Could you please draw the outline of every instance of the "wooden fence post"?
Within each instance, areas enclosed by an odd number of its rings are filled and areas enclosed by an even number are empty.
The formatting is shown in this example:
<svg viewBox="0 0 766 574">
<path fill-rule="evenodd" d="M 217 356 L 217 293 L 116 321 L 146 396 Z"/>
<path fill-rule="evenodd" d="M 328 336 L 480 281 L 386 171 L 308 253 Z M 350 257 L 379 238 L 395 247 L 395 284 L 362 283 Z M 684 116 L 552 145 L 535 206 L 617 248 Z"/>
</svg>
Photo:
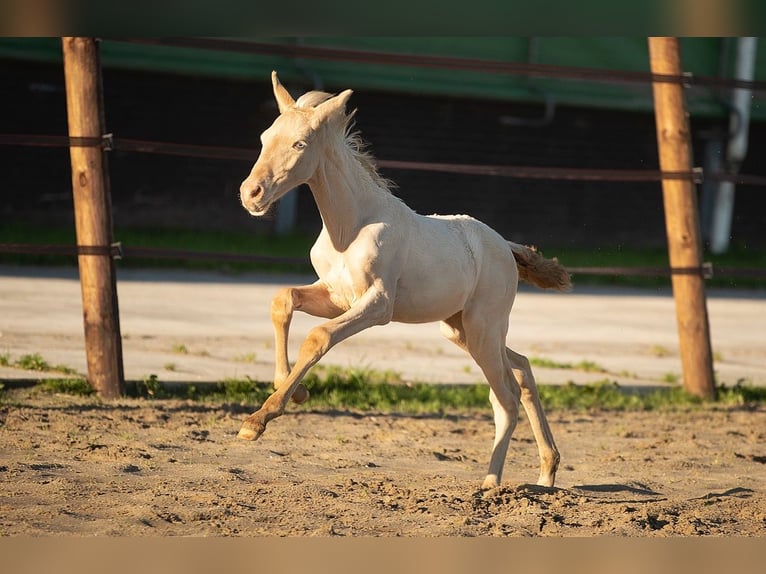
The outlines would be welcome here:
<svg viewBox="0 0 766 574">
<path fill-rule="evenodd" d="M 121 397 L 125 390 L 114 262 L 109 253 L 79 255 L 78 261 L 82 294 L 86 356 L 89 382 L 101 398 L 111 399 Z M 77 244 L 108 248 L 112 242 L 112 226 L 110 201 L 104 154 L 101 146 L 71 145 L 70 151 Z M 62 41 L 69 136 L 75 138 L 101 138 L 103 134 L 101 75 L 97 44 L 95 38 L 78 38 L 64 37 Z"/>
<path fill-rule="evenodd" d="M 715 397 L 709 324 L 706 303 L 704 280 L 701 274 L 673 274 L 672 283 L 676 310 L 684 387 L 690 394 L 709 399 Z M 700 268 L 702 264 L 702 245 L 700 237 L 697 200 L 693 181 L 679 179 L 664 179 L 662 185 L 670 267 Z M 653 82 L 653 90 L 660 169 L 666 172 L 690 172 L 692 168 L 689 124 L 682 84 L 667 82 Z M 682 76 L 677 38 L 651 37 L 649 41 L 650 66 L 653 74 Z"/>
</svg>

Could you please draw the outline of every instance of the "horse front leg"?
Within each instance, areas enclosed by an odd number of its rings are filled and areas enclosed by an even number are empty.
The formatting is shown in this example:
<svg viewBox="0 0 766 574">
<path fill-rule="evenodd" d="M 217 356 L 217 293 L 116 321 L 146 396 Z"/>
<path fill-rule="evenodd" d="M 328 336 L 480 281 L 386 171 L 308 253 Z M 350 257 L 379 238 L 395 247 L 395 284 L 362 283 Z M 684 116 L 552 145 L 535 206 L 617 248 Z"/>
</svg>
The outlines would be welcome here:
<svg viewBox="0 0 766 574">
<path fill-rule="evenodd" d="M 279 290 L 272 300 L 271 305 L 271 318 L 274 331 L 275 343 L 275 364 L 274 387 L 278 389 L 283 386 L 290 372 L 290 367 L 288 355 L 288 342 L 289 330 L 294 310 L 299 310 L 314 316 L 330 319 L 336 317 L 344 311 L 331 301 L 329 292 L 323 284 L 317 282 L 311 285 L 298 287 L 287 287 Z M 299 384 L 292 395 L 292 400 L 299 404 L 305 402 L 309 397 L 309 392 L 304 385 Z"/>
<path fill-rule="evenodd" d="M 335 318 L 311 329 L 301 345 L 297 361 L 282 384 L 269 396 L 260 409 L 248 417 L 242 425 L 237 437 L 248 440 L 256 440 L 264 432 L 268 422 L 283 414 L 289 400 L 310 368 L 314 365 L 336 344 L 347 338 L 372 326 L 385 324 L 391 321 L 393 306 L 388 292 L 373 284 L 364 294 L 353 307 Z"/>
</svg>

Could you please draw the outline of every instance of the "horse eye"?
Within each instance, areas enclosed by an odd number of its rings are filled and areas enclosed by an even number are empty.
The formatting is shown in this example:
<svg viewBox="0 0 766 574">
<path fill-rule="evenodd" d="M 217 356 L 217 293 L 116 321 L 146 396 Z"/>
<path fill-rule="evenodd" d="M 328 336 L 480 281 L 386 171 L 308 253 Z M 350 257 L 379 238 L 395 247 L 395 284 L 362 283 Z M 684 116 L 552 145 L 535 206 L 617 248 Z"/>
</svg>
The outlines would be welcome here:
<svg viewBox="0 0 766 574">
<path fill-rule="evenodd" d="M 301 140 L 296 142 L 292 145 L 292 148 L 298 151 L 304 150 L 306 146 L 306 142 Z"/>
</svg>

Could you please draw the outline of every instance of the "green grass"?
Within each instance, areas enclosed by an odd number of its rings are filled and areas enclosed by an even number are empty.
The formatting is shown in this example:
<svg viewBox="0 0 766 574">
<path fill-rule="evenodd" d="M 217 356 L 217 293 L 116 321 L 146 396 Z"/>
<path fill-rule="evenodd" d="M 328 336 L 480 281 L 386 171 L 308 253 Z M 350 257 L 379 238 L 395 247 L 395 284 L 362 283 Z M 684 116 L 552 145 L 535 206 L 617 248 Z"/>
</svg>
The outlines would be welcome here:
<svg viewBox="0 0 766 574">
<path fill-rule="evenodd" d="M 147 259 L 126 257 L 118 262 L 119 267 L 141 267 L 180 268 L 231 271 L 309 271 L 308 254 L 315 237 L 311 235 L 297 234 L 277 238 L 269 235 L 225 230 L 220 231 L 124 228 L 116 228 L 114 240 L 122 242 L 125 247 L 154 247 L 218 253 L 231 253 L 289 257 L 298 259 L 300 263 L 293 265 L 269 263 L 227 262 L 212 260 Z M 632 266 L 668 267 L 668 256 L 665 248 L 624 248 L 619 246 L 600 249 L 591 249 L 540 245 L 541 249 L 547 257 L 557 257 L 567 267 Z M 47 226 L 43 227 L 5 223 L 0 230 L 0 243 L 32 243 L 75 244 L 73 228 Z M 728 253 L 719 255 L 704 253 L 704 260 L 713 262 L 713 266 L 766 268 L 766 250 L 758 250 L 734 244 Z M 670 286 L 670 277 L 623 277 L 584 275 L 574 275 L 575 285 L 615 285 L 645 287 Z M 64 256 L 0 254 L 0 263 L 51 265 L 76 265 L 76 258 Z M 735 278 L 718 275 L 706 281 L 706 285 L 723 287 L 764 288 L 766 284 L 765 278 Z"/>
<path fill-rule="evenodd" d="M 426 414 L 481 410 L 489 409 L 489 388 L 486 384 L 460 385 L 439 385 L 424 383 L 404 383 L 396 373 L 375 371 L 367 369 L 342 369 L 331 367 L 313 369 L 303 381 L 312 393 L 306 406 L 312 408 L 349 409 L 366 411 Z M 667 410 L 697 407 L 712 404 L 723 406 L 759 405 L 766 402 L 766 388 L 753 386 L 740 382 L 730 388 L 721 384 L 718 388 L 718 399 L 714 403 L 706 402 L 689 394 L 681 387 L 640 390 L 628 390 L 613 381 L 606 379 L 599 382 L 587 384 L 539 385 L 540 398 L 547 411 L 563 410 Z M 150 394 L 138 393 L 153 398 L 168 398 L 172 396 L 203 401 L 244 404 L 256 407 L 264 402 L 273 391 L 272 384 L 250 379 L 230 379 L 202 390 L 192 386 L 186 388 L 176 387 L 175 395 L 152 375 Z"/>
<path fill-rule="evenodd" d="M 489 387 L 485 384 L 440 385 L 424 383 L 403 383 L 398 374 L 364 369 L 344 369 L 331 367 L 314 369 L 303 380 L 312 394 L 308 405 L 314 408 L 354 409 L 409 413 L 438 413 L 479 409 L 484 410 L 489 407 L 488 399 Z M 546 410 L 586 410 L 595 409 L 618 410 L 648 410 L 704 405 L 704 401 L 685 392 L 682 387 L 664 388 L 638 391 L 628 390 L 610 379 L 590 384 L 539 385 L 540 398 Z M 207 396 L 205 400 L 220 400 L 258 405 L 266 399 L 273 389 L 270 384 L 248 380 L 230 380 L 220 384 L 217 391 Z M 732 387 L 719 385 L 717 404 L 732 406 L 766 402 L 766 388 L 754 387 L 740 382 Z"/>
<path fill-rule="evenodd" d="M 43 357 L 38 353 L 33 354 L 26 354 L 22 356 L 13 363 L 13 366 L 26 370 L 40 371 L 43 372 L 50 371 L 51 367 Z"/>
<path fill-rule="evenodd" d="M 167 390 L 165 386 L 158 378 L 156 374 L 151 374 L 140 381 L 136 382 L 132 393 L 139 397 L 150 399 L 161 399 L 174 397 L 171 393 Z"/>
<path fill-rule="evenodd" d="M 40 384 L 41 389 L 46 392 L 67 394 L 71 395 L 84 396 L 92 395 L 95 391 L 84 378 L 73 378 L 69 379 L 54 379 L 42 381 Z"/>
<path fill-rule="evenodd" d="M 679 382 L 680 378 L 679 374 L 669 372 L 664 375 L 661 380 L 666 383 L 674 384 Z"/>
<path fill-rule="evenodd" d="M 292 406 L 291 409 L 329 409 L 408 414 L 440 414 L 462 412 L 489 412 L 487 384 L 459 385 L 443 385 L 420 383 L 404 383 L 397 374 L 366 369 L 342 369 L 331 367 L 312 370 L 303 381 L 311 391 L 311 399 L 303 406 Z M 705 401 L 689 394 L 680 386 L 646 389 L 626 389 L 608 378 L 599 382 L 587 384 L 539 385 L 540 399 L 546 411 L 639 411 L 654 410 L 665 411 L 713 407 L 754 407 L 766 404 L 766 389 L 739 382 L 732 386 L 718 385 L 716 401 Z M 230 379 L 211 385 L 198 386 L 162 383 L 156 375 L 151 375 L 131 386 L 130 395 L 151 400 L 182 399 L 213 403 L 249 405 L 254 411 L 273 391 L 272 384 L 248 379 Z M 43 391 L 87 395 L 93 392 L 83 378 L 41 381 L 40 385 Z"/>
<path fill-rule="evenodd" d="M 0 355 L 0 366 L 7 366 L 26 370 L 42 372 L 53 372 L 72 375 L 78 374 L 76 370 L 65 365 L 50 365 L 39 353 L 25 354 L 21 356 L 16 360 L 12 360 L 10 354 L 7 353 Z"/>
<path fill-rule="evenodd" d="M 543 385 L 539 387 L 541 402 L 548 411 L 563 410 L 610 410 L 614 411 L 637 410 L 670 410 L 680 408 L 700 407 L 709 404 L 724 406 L 740 406 L 766 403 L 766 388 L 747 385 L 739 383 L 731 387 L 719 385 L 717 399 L 713 403 L 705 401 L 688 393 L 681 386 L 639 390 L 635 389 L 629 390 L 623 388 L 616 382 L 606 379 L 599 382 L 581 385 L 570 383 L 563 385 Z"/>
<path fill-rule="evenodd" d="M 529 359 L 531 365 L 537 367 L 553 369 L 574 370 L 592 373 L 609 373 L 607 369 L 593 361 L 587 360 L 582 360 L 576 363 L 561 362 L 542 357 L 533 357 Z"/>
<path fill-rule="evenodd" d="M 529 360 L 531 366 L 543 368 L 554 369 L 560 369 L 567 370 L 573 368 L 571 363 L 560 362 L 550 359 L 542 357 L 530 357 Z"/>
</svg>

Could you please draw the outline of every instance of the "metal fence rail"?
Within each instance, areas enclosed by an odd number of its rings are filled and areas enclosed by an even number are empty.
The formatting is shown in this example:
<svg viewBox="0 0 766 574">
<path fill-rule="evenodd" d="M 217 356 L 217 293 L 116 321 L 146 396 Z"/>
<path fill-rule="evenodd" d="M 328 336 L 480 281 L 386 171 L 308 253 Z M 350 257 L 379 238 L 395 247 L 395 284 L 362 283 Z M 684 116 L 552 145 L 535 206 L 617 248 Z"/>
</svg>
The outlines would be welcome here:
<svg viewBox="0 0 766 574">
<path fill-rule="evenodd" d="M 700 167 L 687 172 L 672 172 L 652 170 L 611 169 L 499 165 L 465 164 L 376 159 L 377 164 L 380 168 L 443 172 L 450 173 L 528 179 L 604 181 L 621 182 L 643 182 L 668 180 L 689 180 L 697 184 L 707 181 L 727 181 L 742 185 L 766 187 L 766 176 L 750 174 L 706 173 Z M 75 137 L 51 135 L 15 134 L 0 134 L 0 145 L 40 147 L 101 147 L 105 150 L 168 155 L 249 162 L 254 162 L 258 154 L 256 149 L 149 141 L 126 138 L 116 138 L 111 134 L 105 134 L 100 138 Z"/>
</svg>

